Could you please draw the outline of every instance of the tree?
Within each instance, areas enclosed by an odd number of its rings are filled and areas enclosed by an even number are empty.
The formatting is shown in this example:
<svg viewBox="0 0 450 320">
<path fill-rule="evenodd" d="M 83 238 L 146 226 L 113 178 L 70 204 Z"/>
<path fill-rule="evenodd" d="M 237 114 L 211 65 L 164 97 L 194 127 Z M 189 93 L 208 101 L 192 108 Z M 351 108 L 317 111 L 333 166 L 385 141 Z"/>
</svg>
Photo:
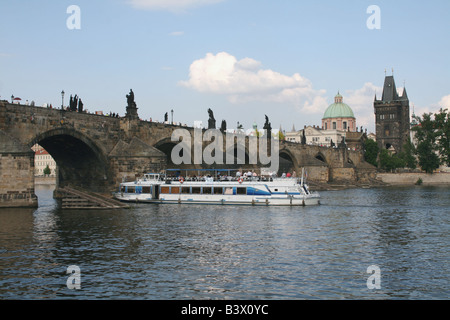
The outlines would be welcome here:
<svg viewBox="0 0 450 320">
<path fill-rule="evenodd" d="M 284 141 L 285 140 L 285 136 L 284 134 L 280 129 L 277 135 L 279 137 L 277 138 L 281 141 Z"/>
<path fill-rule="evenodd" d="M 379 150 L 378 144 L 373 140 L 371 139 L 367 139 L 364 143 L 364 153 L 365 161 L 375 166 L 377 166 L 377 158 Z"/>
<path fill-rule="evenodd" d="M 47 165 L 45 169 L 43 171 L 44 175 L 48 175 L 47 176 L 51 174 L 51 168 L 50 170 L 49 165 Z"/>
<path fill-rule="evenodd" d="M 428 173 L 433 173 L 433 171 L 439 168 L 440 161 L 438 156 L 435 152 L 434 148 L 429 144 L 425 142 L 420 142 L 417 148 L 417 153 L 419 157 L 419 165 L 422 169 L 423 170 Z"/>
<path fill-rule="evenodd" d="M 438 130 L 436 130 L 436 124 L 432 117 L 432 113 L 426 113 L 421 117 L 415 116 L 415 118 L 418 122 L 420 124 L 412 129 L 416 132 L 417 144 L 417 154 L 419 162 L 419 166 L 427 173 L 433 173 L 433 171 L 439 167 L 440 162 L 438 154 L 437 155 L 438 149 L 436 143 L 436 139 L 438 134 Z"/>
<path fill-rule="evenodd" d="M 416 150 L 410 139 L 408 139 L 408 141 L 404 144 L 403 149 L 403 151 L 399 154 L 399 158 L 403 160 L 407 168 L 414 169 L 417 167 L 417 161 L 415 156 Z"/>
<path fill-rule="evenodd" d="M 447 109 L 443 109 L 441 108 L 439 112 L 434 115 L 435 119 L 435 126 L 437 138 L 437 147 L 440 157 L 441 163 L 450 166 L 450 114 Z"/>
<path fill-rule="evenodd" d="M 391 171 L 396 169 L 405 167 L 405 161 L 395 154 L 391 155 L 387 149 L 383 149 L 380 153 L 379 158 L 379 164 L 380 168 L 385 170 L 387 171 Z"/>
</svg>

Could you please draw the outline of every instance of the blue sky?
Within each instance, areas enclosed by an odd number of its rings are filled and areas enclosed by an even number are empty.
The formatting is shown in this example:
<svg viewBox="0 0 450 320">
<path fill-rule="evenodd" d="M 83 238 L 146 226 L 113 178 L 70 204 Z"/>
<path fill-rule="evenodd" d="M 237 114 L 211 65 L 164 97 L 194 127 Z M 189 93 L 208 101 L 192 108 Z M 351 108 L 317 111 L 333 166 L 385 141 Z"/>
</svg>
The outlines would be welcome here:
<svg viewBox="0 0 450 320">
<path fill-rule="evenodd" d="M 437 111 L 441 107 L 450 107 L 450 40 L 450 0 L 415 1 L 347 0 L 290 1 L 246 0 L 111 0 L 79 1 L 31 0 L 0 2 L 0 97 L 7 100 L 12 95 L 40 104 L 49 103 L 60 107 L 62 89 L 66 92 L 66 105 L 70 94 L 78 94 L 89 111 L 125 113 L 126 95 L 133 88 L 141 119 L 163 120 L 164 113 L 174 110 L 174 121 L 191 125 L 198 120 L 208 123 L 207 108 L 213 109 L 218 125 L 225 118 L 230 129 L 239 122 L 249 129 L 255 121 L 261 128 L 267 113 L 274 128 L 299 129 L 306 125 L 320 125 L 322 115 L 339 90 L 357 117 L 357 124 L 374 132 L 373 99 L 376 92 L 380 97 L 386 71 L 391 76 L 393 68 L 397 87 L 405 86 L 416 113 Z M 371 5 L 377 5 L 381 12 L 380 29 L 369 30 L 366 23 L 371 15 L 366 9 Z M 71 4 L 80 7 L 80 29 L 68 29 L 66 22 L 72 15 L 66 11 Z"/>
</svg>

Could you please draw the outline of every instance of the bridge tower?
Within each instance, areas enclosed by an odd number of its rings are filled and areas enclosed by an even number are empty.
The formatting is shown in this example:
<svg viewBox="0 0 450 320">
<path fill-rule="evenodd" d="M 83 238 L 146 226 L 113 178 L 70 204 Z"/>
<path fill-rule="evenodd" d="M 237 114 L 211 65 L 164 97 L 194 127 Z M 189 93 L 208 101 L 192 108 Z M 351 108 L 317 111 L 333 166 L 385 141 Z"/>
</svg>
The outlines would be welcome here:
<svg viewBox="0 0 450 320">
<path fill-rule="evenodd" d="M 397 153 L 402 151 L 403 145 L 408 141 L 410 135 L 410 112 L 409 101 L 405 87 L 401 96 L 398 94 L 393 76 L 386 76 L 383 91 L 382 97 L 379 101 L 375 95 L 374 108 L 376 119 L 376 138 L 380 149 L 391 149 L 392 146 Z"/>
</svg>

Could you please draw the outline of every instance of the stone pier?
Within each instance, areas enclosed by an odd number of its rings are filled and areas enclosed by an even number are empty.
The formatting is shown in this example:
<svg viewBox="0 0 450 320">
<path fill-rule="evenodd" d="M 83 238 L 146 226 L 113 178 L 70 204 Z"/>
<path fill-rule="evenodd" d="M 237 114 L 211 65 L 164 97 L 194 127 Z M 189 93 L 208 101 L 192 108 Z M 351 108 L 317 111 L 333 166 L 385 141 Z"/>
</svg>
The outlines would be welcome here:
<svg viewBox="0 0 450 320">
<path fill-rule="evenodd" d="M 0 208 L 9 207 L 38 207 L 38 200 L 35 194 L 34 183 L 34 151 L 24 146 L 12 137 L 0 131 Z"/>
</svg>

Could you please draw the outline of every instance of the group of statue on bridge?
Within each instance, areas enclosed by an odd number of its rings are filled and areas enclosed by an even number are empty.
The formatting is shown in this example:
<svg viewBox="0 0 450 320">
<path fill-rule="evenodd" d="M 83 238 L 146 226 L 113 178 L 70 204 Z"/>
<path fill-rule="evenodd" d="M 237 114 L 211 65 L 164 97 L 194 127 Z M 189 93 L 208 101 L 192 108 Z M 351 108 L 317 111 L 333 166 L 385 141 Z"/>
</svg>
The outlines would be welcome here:
<svg viewBox="0 0 450 320">
<path fill-rule="evenodd" d="M 70 97 L 69 107 L 69 111 L 74 111 L 83 112 L 83 103 L 81 99 L 76 94 L 73 98 L 72 94 Z"/>
<path fill-rule="evenodd" d="M 128 107 L 127 105 L 127 110 L 132 109 L 136 109 L 136 105 L 135 100 L 134 93 L 131 88 L 128 95 L 126 95 L 127 101 Z M 209 117 L 208 122 L 208 129 L 216 129 L 216 120 L 213 112 L 211 108 L 207 109 Z M 272 128 L 271 124 L 267 115 L 265 115 L 265 121 L 263 129 L 269 133 L 266 137 L 271 137 Z M 306 146 L 307 142 L 305 131 L 303 131 L 301 139 L 301 144 Z M 227 130 L 227 124 L 225 120 L 222 121 L 220 128 L 221 131 L 224 132 Z M 346 146 L 345 138 L 343 137 L 341 141 L 338 146 L 340 148 L 345 148 Z M 164 123 L 168 123 L 168 111 L 164 115 Z M 335 147 L 337 145 L 331 140 L 331 147 Z M 76 105 L 77 98 L 79 97 L 75 96 L 74 105 Z M 80 99 L 79 104 L 81 103 L 81 109 L 82 107 L 82 103 Z M 72 96 L 70 100 L 72 101 Z M 361 131 L 362 133 L 362 126 Z M 71 104 L 72 107 L 72 102 Z"/>
</svg>

